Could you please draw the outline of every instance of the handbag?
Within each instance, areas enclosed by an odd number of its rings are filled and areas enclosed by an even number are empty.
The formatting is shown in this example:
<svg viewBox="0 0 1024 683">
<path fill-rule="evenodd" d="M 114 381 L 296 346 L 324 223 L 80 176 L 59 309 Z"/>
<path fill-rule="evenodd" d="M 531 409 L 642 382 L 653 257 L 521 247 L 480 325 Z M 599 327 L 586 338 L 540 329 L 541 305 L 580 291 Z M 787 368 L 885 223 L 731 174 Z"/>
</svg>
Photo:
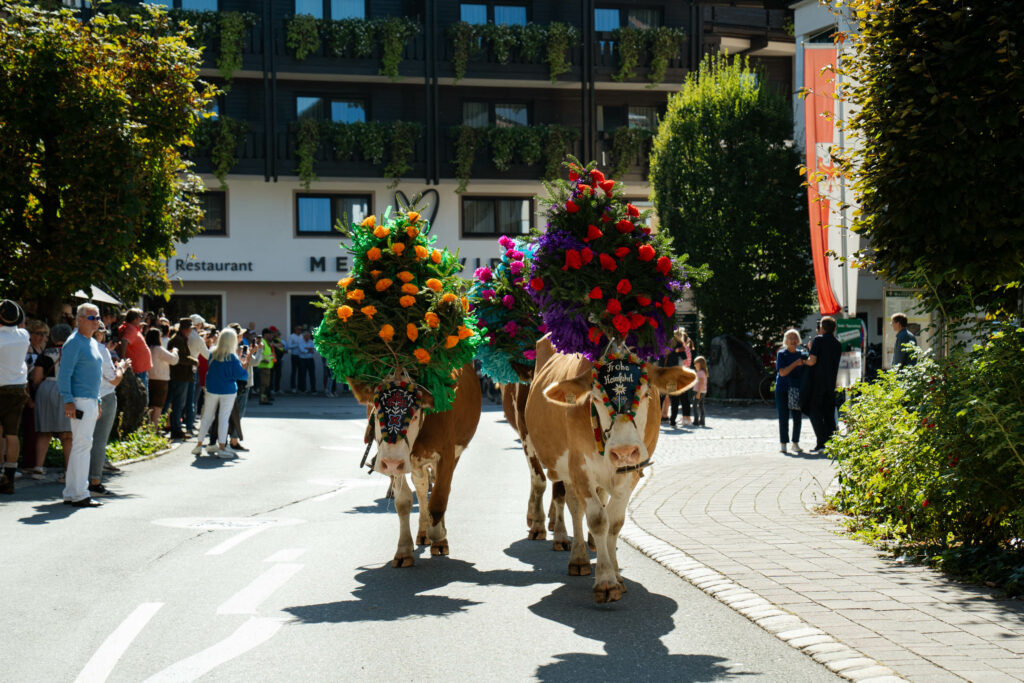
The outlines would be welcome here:
<svg viewBox="0 0 1024 683">
<path fill-rule="evenodd" d="M 788 390 L 788 408 L 791 410 L 801 410 L 801 392 L 799 387 L 790 386 Z"/>
</svg>

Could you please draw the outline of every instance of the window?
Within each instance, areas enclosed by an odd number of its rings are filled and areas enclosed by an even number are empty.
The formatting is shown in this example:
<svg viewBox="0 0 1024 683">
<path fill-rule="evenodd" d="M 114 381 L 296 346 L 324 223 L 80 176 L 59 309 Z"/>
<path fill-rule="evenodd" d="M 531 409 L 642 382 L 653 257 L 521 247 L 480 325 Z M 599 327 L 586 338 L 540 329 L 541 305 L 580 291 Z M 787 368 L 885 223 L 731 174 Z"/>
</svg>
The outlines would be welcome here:
<svg viewBox="0 0 1024 683">
<path fill-rule="evenodd" d="M 218 0 L 145 0 L 149 4 L 161 5 L 168 8 L 198 11 L 218 11 Z"/>
<path fill-rule="evenodd" d="M 311 118 L 319 120 L 328 120 L 343 123 L 365 122 L 367 118 L 365 102 L 361 100 L 334 99 L 328 98 L 305 96 L 297 96 L 296 101 L 296 118 Z"/>
<path fill-rule="evenodd" d="M 661 9 L 634 9 L 624 10 L 608 8 L 596 8 L 594 16 L 595 32 L 610 32 L 625 26 L 640 29 L 654 28 L 662 25 Z M 625 22 L 623 22 L 623 14 L 625 14 Z"/>
<path fill-rule="evenodd" d="M 525 126 L 529 124 L 527 106 L 524 104 L 495 104 L 495 125 L 499 127 L 506 127 Z"/>
<path fill-rule="evenodd" d="M 518 6 L 496 5 L 494 8 L 494 17 L 493 22 L 496 24 L 516 25 L 525 26 L 527 22 L 527 14 L 525 6 Z"/>
<path fill-rule="evenodd" d="M 657 131 L 657 109 L 654 107 L 642 107 L 630 106 L 628 109 L 628 128 L 641 128 L 649 131 L 653 133 Z"/>
<path fill-rule="evenodd" d="M 313 16 L 317 18 L 343 19 L 350 18 L 364 19 L 366 15 L 366 0 L 295 0 L 295 15 L 304 14 Z"/>
<path fill-rule="evenodd" d="M 485 127 L 492 124 L 501 127 L 524 126 L 529 125 L 529 114 L 528 105 L 524 103 L 511 103 L 493 104 L 485 102 L 463 102 L 463 124 L 475 127 Z"/>
<path fill-rule="evenodd" d="M 658 27 L 662 25 L 661 14 L 659 9 L 629 9 L 627 17 L 626 25 L 633 28 L 640 29 L 648 29 Z"/>
<path fill-rule="evenodd" d="M 297 118 L 305 118 L 324 119 L 324 105 L 323 98 L 317 97 L 312 97 L 300 96 L 296 98 L 296 110 Z"/>
<path fill-rule="evenodd" d="M 480 25 L 489 23 L 526 26 L 527 21 L 527 9 L 525 5 L 508 5 L 504 4 L 490 5 L 482 3 L 460 3 L 460 20 L 472 24 Z"/>
<path fill-rule="evenodd" d="M 365 106 L 362 101 L 354 100 L 332 100 L 330 104 L 331 120 L 335 122 L 347 123 L 366 122 Z"/>
<path fill-rule="evenodd" d="M 487 6 L 483 4 L 474 4 L 462 3 L 460 6 L 460 17 L 461 21 L 473 24 L 487 24 Z"/>
<path fill-rule="evenodd" d="M 483 128 L 489 126 L 489 105 L 484 102 L 463 102 L 463 124 L 474 127 Z"/>
<path fill-rule="evenodd" d="M 226 217 L 226 192 L 208 190 L 202 194 L 202 206 L 204 214 L 200 236 L 227 236 Z"/>
<path fill-rule="evenodd" d="M 533 209 L 532 199 L 513 197 L 462 197 L 462 237 L 482 236 L 491 237 L 497 235 L 521 235 L 529 232 Z"/>
<path fill-rule="evenodd" d="M 620 28 L 620 10 L 616 9 L 608 9 L 596 8 L 594 14 L 594 30 L 598 32 L 610 32 Z"/>
<path fill-rule="evenodd" d="M 334 236 L 333 227 L 339 219 L 346 225 L 354 222 L 359 223 L 372 213 L 372 197 L 367 194 L 322 194 L 310 195 L 296 195 L 296 234 L 302 236 Z"/>
</svg>

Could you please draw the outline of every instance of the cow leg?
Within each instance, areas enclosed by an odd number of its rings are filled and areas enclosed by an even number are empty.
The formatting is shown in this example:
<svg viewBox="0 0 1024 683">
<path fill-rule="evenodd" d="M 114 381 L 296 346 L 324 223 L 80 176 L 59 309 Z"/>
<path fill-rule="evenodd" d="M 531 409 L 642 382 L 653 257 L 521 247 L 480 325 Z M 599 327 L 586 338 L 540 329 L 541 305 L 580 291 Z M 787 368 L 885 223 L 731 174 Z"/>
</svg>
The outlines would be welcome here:
<svg viewBox="0 0 1024 683">
<path fill-rule="evenodd" d="M 583 522 L 584 518 L 583 507 L 572 486 L 566 488 L 565 498 L 572 517 L 573 533 L 568 574 L 575 576 L 584 576 L 591 574 L 590 556 L 587 548 L 583 540 Z"/>
<path fill-rule="evenodd" d="M 392 476 L 392 485 L 395 495 L 395 505 L 399 520 L 400 533 L 398 547 L 391 566 L 398 568 L 413 566 L 414 562 L 412 538 L 409 519 L 412 505 L 412 492 L 404 475 Z"/>
<path fill-rule="evenodd" d="M 564 519 L 566 498 L 566 487 L 564 482 L 555 480 L 552 484 L 552 497 L 549 509 L 549 527 L 554 533 L 553 549 L 557 551 L 569 550 L 570 537 L 568 537 Z"/>
<path fill-rule="evenodd" d="M 427 533 L 431 541 L 431 555 L 449 555 L 449 547 L 444 519 L 455 465 L 461 450 L 452 444 L 444 447 L 438 458 L 434 484 L 432 488 L 428 503 L 430 522 Z"/>
<path fill-rule="evenodd" d="M 533 540 L 542 540 L 546 539 L 545 516 L 543 506 L 543 498 L 547 483 L 542 466 L 536 456 L 531 456 L 528 450 L 524 447 L 531 478 L 531 489 L 527 512 L 527 523 L 529 528 L 528 539 Z"/>
<path fill-rule="evenodd" d="M 421 467 L 413 467 L 412 474 L 412 478 L 415 488 L 419 507 L 418 524 L 418 529 L 416 539 L 416 546 L 429 545 L 427 533 L 429 515 L 427 502 L 429 497 L 429 469 L 425 466 Z"/>
<path fill-rule="evenodd" d="M 610 521 L 608 511 L 596 494 L 591 494 L 586 500 L 586 515 L 590 531 L 594 538 L 597 555 L 597 559 L 593 592 L 595 602 L 601 603 L 616 601 L 622 597 L 622 590 L 614 563 L 614 550 L 609 553 L 610 529 Z"/>
<path fill-rule="evenodd" d="M 617 543 L 618 537 L 625 520 L 625 513 L 632 487 L 629 487 L 622 495 L 618 492 L 613 496 L 606 507 L 606 514 L 609 521 L 609 526 L 606 544 L 609 561 L 621 593 L 626 593 L 626 586 L 620 573 L 617 561 Z"/>
</svg>

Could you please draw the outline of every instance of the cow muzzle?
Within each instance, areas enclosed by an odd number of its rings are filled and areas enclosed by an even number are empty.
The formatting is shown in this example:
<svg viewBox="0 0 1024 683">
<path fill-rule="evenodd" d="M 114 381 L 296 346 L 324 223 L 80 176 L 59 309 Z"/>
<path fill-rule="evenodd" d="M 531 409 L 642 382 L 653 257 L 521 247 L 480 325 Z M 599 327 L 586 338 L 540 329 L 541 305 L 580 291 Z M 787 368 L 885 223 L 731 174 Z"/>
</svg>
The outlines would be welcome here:
<svg viewBox="0 0 1024 683">
<path fill-rule="evenodd" d="M 407 472 L 406 461 L 402 458 L 383 458 L 379 460 L 378 471 L 387 476 L 398 476 L 403 475 Z"/>
<path fill-rule="evenodd" d="M 641 452 L 638 446 L 632 445 L 623 445 L 609 448 L 609 455 L 613 465 L 616 467 L 626 467 L 635 465 L 640 462 Z"/>
</svg>

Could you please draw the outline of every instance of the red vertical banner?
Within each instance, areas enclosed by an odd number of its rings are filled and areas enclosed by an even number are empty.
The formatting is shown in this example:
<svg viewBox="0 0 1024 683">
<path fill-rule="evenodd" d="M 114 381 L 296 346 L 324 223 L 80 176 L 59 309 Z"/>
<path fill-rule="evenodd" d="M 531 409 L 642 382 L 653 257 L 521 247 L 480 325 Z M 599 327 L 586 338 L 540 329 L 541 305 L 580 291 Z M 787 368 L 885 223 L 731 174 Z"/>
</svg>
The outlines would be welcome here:
<svg viewBox="0 0 1024 683">
<path fill-rule="evenodd" d="M 805 46 L 803 53 L 804 63 L 803 86 L 810 94 L 804 99 L 805 123 L 805 142 L 812 258 L 820 313 L 827 316 L 838 313 L 841 309 L 830 283 L 826 253 L 828 249 L 828 228 L 830 217 L 830 198 L 820 194 L 819 185 L 827 184 L 819 181 L 822 173 L 831 180 L 834 176 L 829 150 L 835 139 L 835 77 L 834 68 L 838 51 L 832 46 L 812 47 Z"/>
</svg>

